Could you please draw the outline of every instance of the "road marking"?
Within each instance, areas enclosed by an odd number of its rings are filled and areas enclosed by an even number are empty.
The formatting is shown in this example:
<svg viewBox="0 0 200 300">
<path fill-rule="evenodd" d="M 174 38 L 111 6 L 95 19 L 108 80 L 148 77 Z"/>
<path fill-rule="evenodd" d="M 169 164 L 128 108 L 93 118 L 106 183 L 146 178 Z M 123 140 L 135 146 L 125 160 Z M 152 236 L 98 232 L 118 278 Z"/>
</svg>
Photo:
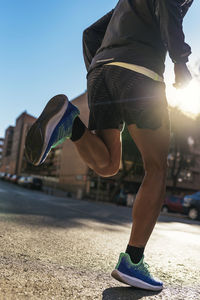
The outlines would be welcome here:
<svg viewBox="0 0 200 300">
<path fill-rule="evenodd" d="M 23 192 L 19 191 L 15 191 L 16 194 L 24 196 L 28 196 L 29 194 L 25 192 L 21 191 Z"/>
</svg>

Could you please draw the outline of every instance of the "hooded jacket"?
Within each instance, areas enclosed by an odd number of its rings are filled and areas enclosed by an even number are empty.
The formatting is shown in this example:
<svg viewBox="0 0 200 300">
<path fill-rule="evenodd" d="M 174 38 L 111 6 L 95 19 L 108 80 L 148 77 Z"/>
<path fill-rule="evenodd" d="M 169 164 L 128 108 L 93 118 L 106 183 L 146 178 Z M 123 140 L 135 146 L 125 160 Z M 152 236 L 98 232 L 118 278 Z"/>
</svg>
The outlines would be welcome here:
<svg viewBox="0 0 200 300">
<path fill-rule="evenodd" d="M 165 61 L 167 50 L 170 57 L 174 63 L 187 62 L 188 57 L 191 53 L 191 49 L 189 45 L 185 43 L 185 39 L 182 26 L 183 19 L 194 0 L 120 0 L 115 8 L 92 25 L 83 31 L 83 53 L 86 67 L 89 72 L 96 67 L 109 62 L 123 62 L 135 64 L 148 68 L 162 76 L 165 68 Z"/>
</svg>

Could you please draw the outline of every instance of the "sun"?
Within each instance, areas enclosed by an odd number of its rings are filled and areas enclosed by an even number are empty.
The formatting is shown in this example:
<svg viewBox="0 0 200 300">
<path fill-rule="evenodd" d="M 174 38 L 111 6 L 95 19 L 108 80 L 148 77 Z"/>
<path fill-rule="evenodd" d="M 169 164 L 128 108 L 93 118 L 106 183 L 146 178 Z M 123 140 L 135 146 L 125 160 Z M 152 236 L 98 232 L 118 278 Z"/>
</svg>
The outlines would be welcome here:
<svg viewBox="0 0 200 300">
<path fill-rule="evenodd" d="M 200 82 L 195 79 L 193 79 L 189 84 L 188 86 L 182 89 L 178 89 L 174 88 L 171 84 L 167 86 L 166 92 L 169 105 L 179 107 L 184 113 L 188 114 L 193 117 L 196 117 L 197 114 L 200 114 Z"/>
</svg>

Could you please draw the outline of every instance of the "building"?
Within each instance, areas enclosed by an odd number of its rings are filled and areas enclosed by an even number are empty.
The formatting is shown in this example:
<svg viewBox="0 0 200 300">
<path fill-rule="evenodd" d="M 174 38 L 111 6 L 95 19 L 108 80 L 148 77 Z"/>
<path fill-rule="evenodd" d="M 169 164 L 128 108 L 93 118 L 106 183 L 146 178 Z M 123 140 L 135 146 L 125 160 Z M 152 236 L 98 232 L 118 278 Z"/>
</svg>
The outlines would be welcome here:
<svg viewBox="0 0 200 300">
<path fill-rule="evenodd" d="M 5 132 L 5 136 L 4 141 L 2 155 L 2 162 L 0 168 L 1 171 L 4 172 L 9 173 L 10 171 L 10 166 L 11 154 L 13 142 L 14 127 L 13 126 L 9 126 L 6 130 Z"/>
<path fill-rule="evenodd" d="M 24 112 L 16 119 L 15 127 L 11 126 L 8 127 L 5 133 L 5 139 L 3 148 L 2 159 L 2 163 L 0 169 L 3 172 L 20 175 L 23 174 L 37 174 L 45 176 L 56 176 L 56 172 L 55 167 L 53 162 L 55 158 L 55 151 L 52 151 L 43 165 L 39 167 L 35 167 L 30 164 L 27 160 L 24 153 L 25 143 L 25 139 L 28 131 L 31 126 L 36 120 L 36 118 Z"/>
<path fill-rule="evenodd" d="M 9 126 L 5 133 L 5 141 L 4 145 L 2 166 L 0 167 L 0 171 L 20 175 L 35 175 L 43 177 L 45 184 L 57 188 L 61 188 L 67 191 L 76 192 L 81 192 L 85 191 L 85 185 L 88 172 L 88 168 L 85 163 L 83 163 L 76 151 L 74 144 L 67 140 L 61 145 L 51 150 L 51 151 L 43 165 L 36 167 L 30 164 L 27 160 L 24 154 L 25 140 L 27 133 L 32 124 L 35 122 L 36 118 L 24 112 L 16 119 L 15 127 Z M 81 119 L 87 126 L 89 113 L 87 102 L 87 92 L 74 99 L 73 102 L 81 111 Z"/>
<path fill-rule="evenodd" d="M 16 123 L 14 129 L 12 146 L 10 158 L 10 173 L 19 175 L 26 164 L 24 156 L 24 148 L 26 135 L 31 125 L 35 122 L 36 118 L 26 113 L 26 111 L 25 111 L 16 119 Z"/>
<path fill-rule="evenodd" d="M 28 114 L 24 111 L 16 120 L 15 128 L 14 126 L 9 126 L 6 131 L 5 134 L 5 138 L 3 150 L 3 156 L 2 160 L 1 171 L 12 174 L 21 174 L 22 168 L 23 168 L 25 163 L 24 156 L 24 148 L 25 138 L 28 130 L 33 123 L 33 122 L 37 119 L 32 116 Z"/>
<path fill-rule="evenodd" d="M 24 153 L 25 147 L 25 141 L 27 133 L 29 129 L 36 120 L 36 118 L 30 115 L 26 112 L 23 112 L 16 120 L 15 126 L 9 126 L 5 133 L 5 139 L 2 154 L 2 162 L 0 168 L 0 172 L 5 172 L 10 174 L 25 175 L 34 175 L 43 176 L 54 178 L 58 178 L 59 171 L 60 165 L 60 147 L 55 148 L 57 149 L 52 149 L 45 162 L 45 163 L 40 166 L 36 167 L 29 163 L 26 158 Z"/>
<path fill-rule="evenodd" d="M 2 164 L 3 152 L 4 138 L 0 138 L 0 168 Z"/>
</svg>

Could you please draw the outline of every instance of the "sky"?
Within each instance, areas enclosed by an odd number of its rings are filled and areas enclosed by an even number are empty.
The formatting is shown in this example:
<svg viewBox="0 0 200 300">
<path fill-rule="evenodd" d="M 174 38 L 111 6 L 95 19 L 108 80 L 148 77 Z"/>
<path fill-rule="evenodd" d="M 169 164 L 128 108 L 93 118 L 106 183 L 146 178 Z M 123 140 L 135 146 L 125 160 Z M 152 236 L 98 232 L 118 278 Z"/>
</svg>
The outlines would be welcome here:
<svg viewBox="0 0 200 300">
<path fill-rule="evenodd" d="M 40 115 L 41 111 L 50 98 L 57 94 L 63 93 L 67 95 L 71 100 L 82 93 L 86 90 L 86 71 L 83 59 L 82 50 L 82 31 L 117 5 L 118 0 L 78 0 L 74 1 L 64 0 L 0 0 L 0 37 L 1 41 L 0 54 L 0 137 L 4 137 L 5 129 L 10 125 L 15 125 L 16 118 L 25 110 L 30 114 L 36 117 Z M 200 39 L 199 35 L 200 21 L 200 0 L 194 0 L 194 3 L 184 21 L 184 30 L 187 42 L 191 45 L 193 53 L 190 58 L 190 66 L 193 67 L 200 58 Z M 166 71 L 165 76 L 167 84 L 172 84 L 174 76 L 172 68 L 173 66 L 168 57 L 166 64 Z"/>
</svg>

